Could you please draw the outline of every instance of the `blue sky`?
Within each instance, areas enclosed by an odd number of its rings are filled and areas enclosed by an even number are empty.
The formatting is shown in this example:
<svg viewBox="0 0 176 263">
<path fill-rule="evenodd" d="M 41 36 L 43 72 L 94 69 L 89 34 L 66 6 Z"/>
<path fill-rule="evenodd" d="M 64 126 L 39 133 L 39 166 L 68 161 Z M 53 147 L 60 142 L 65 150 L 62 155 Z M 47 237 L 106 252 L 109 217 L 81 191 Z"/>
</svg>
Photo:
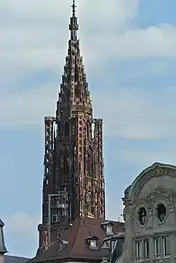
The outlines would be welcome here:
<svg viewBox="0 0 176 263">
<path fill-rule="evenodd" d="M 175 104 L 176 90 L 176 79 L 175 75 L 176 61 L 176 20 L 174 11 L 176 7 L 176 0 L 108 0 L 103 6 L 101 0 L 77 0 L 80 29 L 81 49 L 93 102 L 95 116 L 104 118 L 104 145 L 107 219 L 117 219 L 122 211 L 121 199 L 124 190 L 143 169 L 156 161 L 176 164 L 176 108 Z M 41 209 L 41 191 L 43 172 L 44 132 L 43 120 L 45 115 L 54 115 L 61 76 L 67 51 L 68 28 L 71 0 L 16 0 L 13 5 L 12 0 L 1 0 L 0 7 L 0 86 L 1 91 L 0 104 L 0 158 L 1 170 L 0 177 L 1 217 L 5 223 L 5 231 L 6 245 L 10 254 L 32 257 L 36 252 L 38 241 L 37 225 L 40 221 Z"/>
</svg>

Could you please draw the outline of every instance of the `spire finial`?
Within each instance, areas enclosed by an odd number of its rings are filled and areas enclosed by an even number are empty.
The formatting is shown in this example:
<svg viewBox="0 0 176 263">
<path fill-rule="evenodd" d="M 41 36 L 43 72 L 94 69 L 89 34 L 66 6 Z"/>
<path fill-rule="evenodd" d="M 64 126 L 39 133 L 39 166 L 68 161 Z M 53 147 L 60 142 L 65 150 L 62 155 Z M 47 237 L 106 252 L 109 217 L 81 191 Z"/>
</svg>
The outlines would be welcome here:
<svg viewBox="0 0 176 263">
<path fill-rule="evenodd" d="M 72 16 L 70 18 L 70 22 L 69 29 L 71 32 L 71 38 L 72 40 L 76 40 L 77 38 L 77 29 L 78 31 L 77 17 L 75 15 L 75 8 L 76 10 L 75 0 L 73 0 L 73 3 L 71 7 L 72 7 Z"/>
<path fill-rule="evenodd" d="M 73 3 L 71 7 L 72 7 L 72 16 L 75 17 L 75 8 L 76 10 L 75 0 L 73 0 Z"/>
</svg>

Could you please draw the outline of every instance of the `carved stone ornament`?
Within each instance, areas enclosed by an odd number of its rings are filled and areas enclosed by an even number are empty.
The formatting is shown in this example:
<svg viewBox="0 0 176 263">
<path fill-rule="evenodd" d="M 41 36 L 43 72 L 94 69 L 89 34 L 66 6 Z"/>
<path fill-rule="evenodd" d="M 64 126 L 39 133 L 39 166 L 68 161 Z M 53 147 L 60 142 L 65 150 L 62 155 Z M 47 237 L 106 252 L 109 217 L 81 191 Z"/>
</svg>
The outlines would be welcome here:
<svg viewBox="0 0 176 263">
<path fill-rule="evenodd" d="M 160 262 L 165 263 L 170 263 L 171 262 L 170 259 L 162 259 L 162 261 L 159 261 L 157 258 L 156 260 L 152 260 L 152 263 L 156 263 Z"/>
<path fill-rule="evenodd" d="M 129 195 L 129 191 L 131 187 L 131 185 L 127 187 L 124 192 L 124 197 L 122 199 L 124 205 L 126 206 L 130 204 Z"/>
<path fill-rule="evenodd" d="M 156 166 L 153 171 L 153 176 L 172 176 L 173 170 L 172 169 L 158 166 Z"/>
<path fill-rule="evenodd" d="M 141 174 L 142 175 L 139 179 L 135 186 L 134 185 L 133 194 L 133 200 L 138 198 L 139 195 L 142 189 L 147 183 L 148 182 L 154 177 L 168 176 L 172 177 L 175 176 L 174 170 L 173 169 L 168 167 L 163 167 L 165 166 L 157 164 L 159 165 L 154 164 L 152 169 L 147 171 L 144 170 Z"/>
<path fill-rule="evenodd" d="M 156 198 L 164 196 L 167 199 L 169 206 L 173 206 L 175 202 L 176 198 L 176 192 L 172 189 L 168 189 L 163 187 L 159 187 L 157 188 L 151 193 L 147 196 L 146 200 L 148 204 L 149 208 L 152 208 L 156 200 Z"/>
</svg>

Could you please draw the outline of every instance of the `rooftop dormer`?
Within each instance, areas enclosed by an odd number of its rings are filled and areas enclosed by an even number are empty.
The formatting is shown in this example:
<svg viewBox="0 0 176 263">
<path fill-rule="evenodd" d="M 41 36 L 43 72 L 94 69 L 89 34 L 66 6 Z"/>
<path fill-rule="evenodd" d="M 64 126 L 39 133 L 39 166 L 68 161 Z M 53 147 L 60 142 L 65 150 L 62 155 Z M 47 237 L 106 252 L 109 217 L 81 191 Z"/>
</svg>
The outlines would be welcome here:
<svg viewBox="0 0 176 263">
<path fill-rule="evenodd" d="M 59 251 L 63 251 L 66 247 L 68 245 L 68 241 L 66 240 L 60 240 L 60 244 Z"/>
<path fill-rule="evenodd" d="M 101 224 L 103 228 L 106 232 L 107 235 L 113 235 L 113 223 L 110 221 L 106 221 Z"/>
<path fill-rule="evenodd" d="M 87 242 L 90 249 L 97 249 L 98 248 L 97 245 L 98 238 L 95 236 L 91 236 L 87 238 Z"/>
</svg>

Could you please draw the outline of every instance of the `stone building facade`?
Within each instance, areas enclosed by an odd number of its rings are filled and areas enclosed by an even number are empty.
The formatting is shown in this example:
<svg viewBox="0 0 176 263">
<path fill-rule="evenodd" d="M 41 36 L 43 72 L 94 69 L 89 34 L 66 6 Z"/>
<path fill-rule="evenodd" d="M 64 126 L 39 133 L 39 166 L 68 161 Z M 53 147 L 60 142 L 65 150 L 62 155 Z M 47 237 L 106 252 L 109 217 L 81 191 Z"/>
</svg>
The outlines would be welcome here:
<svg viewBox="0 0 176 263">
<path fill-rule="evenodd" d="M 158 263 L 156 262 L 172 263 L 176 262 L 176 183 L 176 166 L 169 165 L 167 164 L 155 163 L 142 172 L 125 191 L 125 195 L 123 199 L 125 207 L 124 209 L 125 229 L 125 238 L 123 255 L 120 259 L 123 263 L 142 262 L 149 262 Z M 115 262 L 119 262 L 118 258 Z"/>
</svg>

